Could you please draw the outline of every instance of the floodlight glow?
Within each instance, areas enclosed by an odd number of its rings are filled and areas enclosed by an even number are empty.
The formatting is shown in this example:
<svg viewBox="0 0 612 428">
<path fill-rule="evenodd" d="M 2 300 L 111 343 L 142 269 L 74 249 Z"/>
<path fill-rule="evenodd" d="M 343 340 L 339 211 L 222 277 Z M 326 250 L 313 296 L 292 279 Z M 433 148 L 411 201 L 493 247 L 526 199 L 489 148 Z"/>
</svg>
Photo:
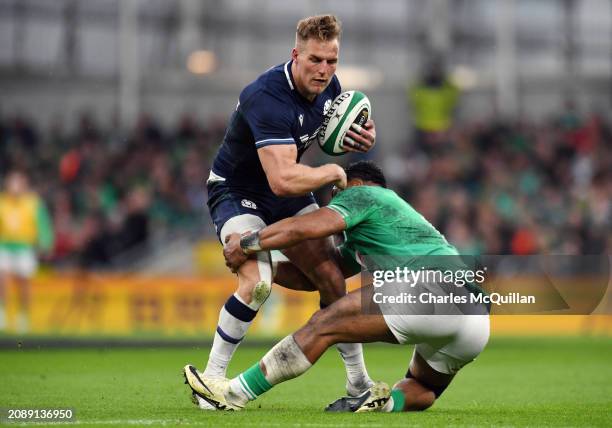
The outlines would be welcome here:
<svg viewBox="0 0 612 428">
<path fill-rule="evenodd" d="M 215 53 L 211 51 L 203 50 L 199 50 L 191 53 L 187 60 L 187 68 L 191 73 L 195 74 L 202 75 L 210 73 L 216 69 L 217 65 L 217 59 Z"/>
</svg>

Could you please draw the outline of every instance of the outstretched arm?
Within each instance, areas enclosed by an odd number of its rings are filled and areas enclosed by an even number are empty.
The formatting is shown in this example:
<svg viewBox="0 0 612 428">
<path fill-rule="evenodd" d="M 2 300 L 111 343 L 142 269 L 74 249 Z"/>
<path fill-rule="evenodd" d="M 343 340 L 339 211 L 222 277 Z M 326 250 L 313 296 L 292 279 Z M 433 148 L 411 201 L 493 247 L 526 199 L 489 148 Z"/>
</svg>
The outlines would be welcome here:
<svg viewBox="0 0 612 428">
<path fill-rule="evenodd" d="M 346 224 L 341 215 L 334 211 L 325 207 L 304 215 L 284 219 L 250 235 L 245 236 L 241 238 L 240 243 L 242 249 L 245 254 L 249 254 L 260 250 L 279 249 L 286 248 L 305 240 L 325 237 L 330 236 L 343 230 L 346 228 Z"/>
<path fill-rule="evenodd" d="M 305 240 L 320 238 L 332 235 L 346 229 L 346 224 L 341 215 L 334 211 L 325 207 L 307 214 L 285 219 L 243 237 L 237 234 L 229 235 L 226 239 L 224 254 L 228 266 L 234 271 L 247 259 L 248 254 L 263 250 L 278 249 L 286 248 Z"/>
</svg>

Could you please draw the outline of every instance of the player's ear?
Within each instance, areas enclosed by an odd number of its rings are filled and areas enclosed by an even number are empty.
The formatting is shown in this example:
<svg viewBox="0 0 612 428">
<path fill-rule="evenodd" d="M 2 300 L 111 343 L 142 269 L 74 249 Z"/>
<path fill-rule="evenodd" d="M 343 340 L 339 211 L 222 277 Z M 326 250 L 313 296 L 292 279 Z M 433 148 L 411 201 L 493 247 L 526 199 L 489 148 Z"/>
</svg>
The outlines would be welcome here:
<svg viewBox="0 0 612 428">
<path fill-rule="evenodd" d="M 297 58 L 299 53 L 297 47 L 295 47 L 292 49 L 291 56 L 291 57 L 294 62 Z"/>
</svg>

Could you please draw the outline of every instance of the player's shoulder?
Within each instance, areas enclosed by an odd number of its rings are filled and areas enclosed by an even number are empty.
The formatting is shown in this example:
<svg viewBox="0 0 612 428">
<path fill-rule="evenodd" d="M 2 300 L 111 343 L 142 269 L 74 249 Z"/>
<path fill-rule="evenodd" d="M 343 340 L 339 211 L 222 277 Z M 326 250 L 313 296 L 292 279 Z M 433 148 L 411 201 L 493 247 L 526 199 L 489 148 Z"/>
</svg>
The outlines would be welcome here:
<svg viewBox="0 0 612 428">
<path fill-rule="evenodd" d="M 336 196 L 339 197 L 338 202 L 344 205 L 355 209 L 372 211 L 380 209 L 385 206 L 396 205 L 403 201 L 393 190 L 379 186 L 365 185 L 360 186 L 354 186 L 347 189 Z M 332 199 L 331 203 L 335 202 Z"/>
<path fill-rule="evenodd" d="M 40 205 L 44 205 L 45 204 L 44 199 L 39 193 L 35 192 L 31 192 L 30 195 L 30 196 L 35 203 Z"/>
<path fill-rule="evenodd" d="M 344 190 L 334 197 L 330 203 L 330 205 L 337 203 L 362 208 L 376 206 L 376 201 L 385 196 L 387 189 L 377 186 L 372 186 L 362 185 L 360 186 L 353 186 Z"/>
<path fill-rule="evenodd" d="M 360 185 L 358 186 L 353 186 L 346 189 L 341 193 L 347 192 L 346 195 L 366 195 L 372 197 L 378 196 L 385 195 L 390 192 L 395 193 L 391 190 L 380 186 L 368 185 Z"/>
<path fill-rule="evenodd" d="M 269 69 L 263 73 L 256 79 L 244 88 L 240 96 L 240 102 L 245 105 L 256 101 L 258 104 L 265 103 L 287 103 L 292 97 L 289 77 L 286 73 L 287 63 L 283 63 Z"/>
</svg>

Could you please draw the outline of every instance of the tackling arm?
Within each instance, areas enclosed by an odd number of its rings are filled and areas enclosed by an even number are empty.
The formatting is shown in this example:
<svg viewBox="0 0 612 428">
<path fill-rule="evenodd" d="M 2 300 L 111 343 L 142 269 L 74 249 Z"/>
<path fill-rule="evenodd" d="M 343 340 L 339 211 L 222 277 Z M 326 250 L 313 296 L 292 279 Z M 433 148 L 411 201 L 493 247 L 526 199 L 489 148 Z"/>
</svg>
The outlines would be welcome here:
<svg viewBox="0 0 612 428">
<path fill-rule="evenodd" d="M 296 162 L 297 154 L 297 148 L 292 145 L 270 145 L 258 149 L 258 154 L 272 191 L 278 196 L 286 197 L 303 195 L 331 183 L 341 188 L 346 187 L 346 175 L 343 169 L 335 164 L 328 164 L 315 168 L 300 164 Z"/>
<path fill-rule="evenodd" d="M 249 254 L 261 250 L 286 248 L 305 240 L 326 237 L 342 231 L 346 228 L 346 224 L 343 218 L 336 212 L 330 209 L 325 208 L 321 208 L 313 212 L 303 215 L 282 220 L 250 235 L 242 237 L 240 243 L 242 249 L 245 254 Z"/>
<path fill-rule="evenodd" d="M 242 237 L 238 234 L 229 235 L 226 239 L 224 250 L 226 265 L 235 271 L 245 262 L 249 254 L 263 250 L 286 248 L 305 240 L 326 237 L 346 229 L 346 223 L 340 214 L 328 208 L 321 208 L 313 212 L 299 216 L 285 219 L 266 227 L 261 230 Z"/>
</svg>

